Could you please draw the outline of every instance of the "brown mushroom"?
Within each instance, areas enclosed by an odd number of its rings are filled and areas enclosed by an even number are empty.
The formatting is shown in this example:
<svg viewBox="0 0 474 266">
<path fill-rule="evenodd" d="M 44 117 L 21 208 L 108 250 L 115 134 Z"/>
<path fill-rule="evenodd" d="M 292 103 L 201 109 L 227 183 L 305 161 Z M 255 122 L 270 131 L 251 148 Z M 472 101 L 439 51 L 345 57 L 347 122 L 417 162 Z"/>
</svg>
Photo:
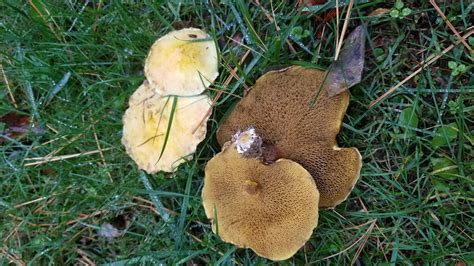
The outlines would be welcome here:
<svg viewBox="0 0 474 266">
<path fill-rule="evenodd" d="M 360 154 L 356 148 L 339 148 L 335 139 L 340 129 L 342 120 L 349 102 L 349 95 L 346 90 L 330 98 L 321 86 L 326 72 L 295 66 L 279 71 L 268 72 L 258 79 L 255 85 L 248 95 L 241 100 L 230 115 L 222 124 L 217 133 L 218 142 L 222 145 L 231 139 L 235 133 L 253 126 L 263 142 L 263 160 L 268 163 L 280 158 L 287 158 L 300 164 L 309 171 L 316 183 L 320 192 L 319 208 L 330 208 L 336 206 L 347 198 L 359 177 L 362 162 Z"/>
<path fill-rule="evenodd" d="M 207 216 L 212 222 L 212 230 L 219 235 L 223 241 L 232 243 L 240 247 L 251 248 L 260 256 L 275 260 L 283 260 L 292 256 L 311 237 L 313 229 L 317 226 L 319 194 L 315 182 L 304 168 L 295 162 L 285 159 L 280 159 L 270 165 L 263 165 L 260 160 L 253 158 L 245 158 L 237 151 L 236 144 L 229 142 L 224 147 L 222 151 L 210 160 L 205 169 L 205 176 L 202 194 L 203 204 Z"/>
</svg>

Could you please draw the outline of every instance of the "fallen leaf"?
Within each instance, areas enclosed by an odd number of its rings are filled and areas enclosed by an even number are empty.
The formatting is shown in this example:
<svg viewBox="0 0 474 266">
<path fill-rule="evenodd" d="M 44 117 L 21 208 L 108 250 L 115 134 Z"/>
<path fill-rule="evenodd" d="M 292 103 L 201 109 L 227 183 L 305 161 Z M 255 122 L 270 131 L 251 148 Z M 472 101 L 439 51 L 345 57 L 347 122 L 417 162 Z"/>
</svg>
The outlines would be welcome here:
<svg viewBox="0 0 474 266">
<path fill-rule="evenodd" d="M 231 40 L 230 46 L 237 46 L 244 42 L 243 34 L 241 32 L 237 32 L 230 38 Z"/>
<path fill-rule="evenodd" d="M 368 17 L 372 17 L 377 16 L 388 13 L 389 11 L 390 13 L 390 9 L 382 8 L 378 8 L 372 11 L 372 12 L 368 14 Z"/>
<path fill-rule="evenodd" d="M 31 119 L 30 116 L 24 115 L 19 114 L 15 112 L 10 112 L 1 117 L 0 118 L 0 123 L 4 123 L 4 128 L 0 132 L 3 135 L 10 138 L 18 138 L 22 136 L 22 135 L 30 130 L 29 124 Z M 5 141 L 5 138 L 0 137 L 0 145 Z"/>
<path fill-rule="evenodd" d="M 45 176 L 51 176 L 57 173 L 56 172 L 53 168 L 45 168 L 41 170 L 40 173 Z"/>
<path fill-rule="evenodd" d="M 316 16 L 316 21 L 321 22 L 319 23 L 324 23 L 324 24 L 328 22 L 337 16 L 337 13 L 336 8 L 332 8 L 327 11 L 322 15 L 320 15 Z M 339 13 L 340 15 L 342 11 L 342 7 L 340 7 L 339 9 Z"/>
<path fill-rule="evenodd" d="M 331 67 L 324 83 L 324 87 L 330 97 L 338 94 L 357 84 L 361 81 L 364 64 L 365 40 L 364 32 L 362 26 L 359 26 L 351 32 L 345 41 L 345 43 L 339 58 Z"/>
<path fill-rule="evenodd" d="M 324 27 L 324 25 L 330 21 L 337 16 L 337 12 L 336 8 L 331 8 L 333 9 L 330 9 L 321 15 L 319 15 L 315 16 L 315 19 L 318 24 L 318 28 L 316 34 L 315 34 L 318 39 L 321 39 Z M 342 7 L 340 7 L 339 9 L 339 13 L 340 15 L 342 11 Z"/>
</svg>

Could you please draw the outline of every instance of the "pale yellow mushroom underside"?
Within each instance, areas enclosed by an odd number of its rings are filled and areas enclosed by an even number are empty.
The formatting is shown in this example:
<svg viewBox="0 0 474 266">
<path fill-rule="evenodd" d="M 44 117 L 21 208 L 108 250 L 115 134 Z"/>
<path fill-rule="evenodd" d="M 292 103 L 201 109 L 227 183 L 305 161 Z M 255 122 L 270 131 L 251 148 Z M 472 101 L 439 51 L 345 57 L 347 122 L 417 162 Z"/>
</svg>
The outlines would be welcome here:
<svg viewBox="0 0 474 266">
<path fill-rule="evenodd" d="M 124 125 L 122 142 L 125 147 L 127 152 L 137 164 L 141 170 L 142 169 L 149 173 L 155 173 L 159 171 L 172 172 L 183 162 L 192 158 L 192 153 L 194 153 L 197 145 L 205 138 L 206 132 L 206 125 L 210 112 L 211 105 L 208 96 L 204 95 L 189 97 L 165 96 L 160 96 L 152 89 L 146 85 L 141 85 L 130 98 L 129 103 L 129 107 L 125 113 L 123 120 Z M 173 117 L 169 133 L 168 128 L 171 116 Z M 167 132 L 168 132 L 168 138 L 165 146 L 165 139 Z M 175 111 L 172 112 L 173 103 L 175 103 Z M 164 147 L 164 152 L 159 157 Z"/>
<path fill-rule="evenodd" d="M 215 79 L 218 75 L 218 70 L 217 49 L 212 39 L 203 30 L 192 28 L 187 28 L 180 30 L 171 32 L 158 39 L 152 46 L 145 63 L 145 76 L 155 90 L 162 95 L 169 95 L 188 96 L 197 95 L 203 92 Z"/>
</svg>

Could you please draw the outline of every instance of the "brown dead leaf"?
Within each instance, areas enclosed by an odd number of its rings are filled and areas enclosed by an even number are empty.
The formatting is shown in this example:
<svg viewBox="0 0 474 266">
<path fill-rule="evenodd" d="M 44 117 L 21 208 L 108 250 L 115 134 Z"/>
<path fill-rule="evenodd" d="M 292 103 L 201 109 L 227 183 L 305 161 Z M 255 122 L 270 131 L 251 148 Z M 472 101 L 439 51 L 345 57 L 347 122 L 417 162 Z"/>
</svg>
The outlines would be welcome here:
<svg viewBox="0 0 474 266">
<path fill-rule="evenodd" d="M 329 96 L 334 96 L 348 89 L 361 81 L 364 64 L 365 46 L 365 35 L 362 26 L 359 26 L 352 31 L 344 42 L 344 46 L 341 52 L 339 59 L 331 66 L 326 78 L 324 85 L 324 87 Z"/>
<path fill-rule="evenodd" d="M 337 14 L 337 12 L 336 8 L 332 8 L 320 15 L 315 16 L 315 20 L 318 24 L 316 34 L 315 32 L 315 36 L 319 39 L 320 39 L 324 36 L 322 36 L 324 25 L 333 19 L 336 18 Z M 339 9 L 339 13 L 340 15 L 342 11 L 342 7 L 340 7 Z"/>
<path fill-rule="evenodd" d="M 29 124 L 31 119 L 30 116 L 24 115 L 14 112 L 10 112 L 1 117 L 0 118 L 0 122 L 5 124 L 5 128 L 1 132 L 1 134 L 7 137 L 12 138 L 18 138 L 22 136 L 22 135 L 30 130 Z M 6 140 L 0 136 L 0 145 Z"/>
<path fill-rule="evenodd" d="M 390 13 L 390 9 L 382 8 L 378 8 L 372 11 L 372 12 L 368 14 L 369 17 L 373 17 L 388 13 L 389 11 Z"/>
</svg>

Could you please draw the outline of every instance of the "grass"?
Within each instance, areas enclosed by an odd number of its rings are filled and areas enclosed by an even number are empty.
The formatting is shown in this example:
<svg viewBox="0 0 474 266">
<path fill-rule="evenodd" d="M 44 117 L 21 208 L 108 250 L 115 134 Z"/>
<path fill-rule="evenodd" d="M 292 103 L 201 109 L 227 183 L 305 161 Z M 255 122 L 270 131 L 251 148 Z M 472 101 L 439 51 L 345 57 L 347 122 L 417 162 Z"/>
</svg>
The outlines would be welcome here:
<svg viewBox="0 0 474 266">
<path fill-rule="evenodd" d="M 168 264 L 261 264 L 272 263 L 247 250 L 222 242 L 211 230 L 201 205 L 200 194 L 205 164 L 219 149 L 214 136 L 218 125 L 243 94 L 245 86 L 251 86 L 259 76 L 269 70 L 293 64 L 323 68 L 329 67 L 335 53 L 337 32 L 336 18 L 323 25 L 314 19 L 336 3 L 312 7 L 310 13 L 303 13 L 293 3 L 258 1 L 175 1 L 44 1 L 39 0 L 19 1 L 5 0 L 0 3 L 0 58 L 3 71 L 0 95 L 0 116 L 13 111 L 30 117 L 33 130 L 21 137 L 5 139 L 0 148 L 0 263 L 56 264 L 95 263 L 115 265 L 163 263 Z M 402 19 L 386 14 L 369 18 L 368 13 L 378 8 L 394 9 L 394 2 L 374 0 L 355 3 L 348 28 L 364 23 L 367 31 L 366 67 L 362 83 L 351 89 L 351 102 L 338 140 L 341 146 L 356 146 L 364 157 L 362 176 L 348 200 L 333 210 L 321 210 L 319 225 L 308 244 L 283 265 L 308 263 L 325 264 L 449 264 L 474 262 L 473 185 L 473 91 L 472 56 L 462 44 L 458 45 L 375 106 L 368 107 L 374 100 L 413 72 L 421 61 L 456 42 L 455 36 L 428 1 L 404 1 L 413 12 Z M 219 89 L 224 91 L 211 116 L 206 140 L 200 144 L 194 158 L 170 176 L 165 174 L 147 175 L 139 171 L 120 143 L 122 125 L 121 118 L 127 106 L 127 99 L 143 80 L 143 62 L 150 46 L 157 38 L 172 29 L 189 26 L 204 28 L 214 37 L 220 49 L 220 75 L 209 93 L 213 98 Z M 441 9 L 461 35 L 473 24 L 472 5 L 465 1 L 438 1 Z M 109 240 L 98 236 L 98 229 L 105 223 L 110 223 L 119 229 L 125 229 L 123 236 Z M 30 158 L 50 155 L 78 155 L 67 159 L 30 165 Z M 465 65 L 469 68 L 463 73 L 453 73 L 449 62 Z M 301 27 L 312 34 L 301 38 L 291 34 L 294 27 Z M 239 78 L 225 83 L 234 67 Z M 231 38 L 237 39 L 240 33 L 245 45 L 236 44 Z M 323 27 L 322 38 L 315 37 Z M 246 60 L 238 63 L 247 51 Z"/>
</svg>

